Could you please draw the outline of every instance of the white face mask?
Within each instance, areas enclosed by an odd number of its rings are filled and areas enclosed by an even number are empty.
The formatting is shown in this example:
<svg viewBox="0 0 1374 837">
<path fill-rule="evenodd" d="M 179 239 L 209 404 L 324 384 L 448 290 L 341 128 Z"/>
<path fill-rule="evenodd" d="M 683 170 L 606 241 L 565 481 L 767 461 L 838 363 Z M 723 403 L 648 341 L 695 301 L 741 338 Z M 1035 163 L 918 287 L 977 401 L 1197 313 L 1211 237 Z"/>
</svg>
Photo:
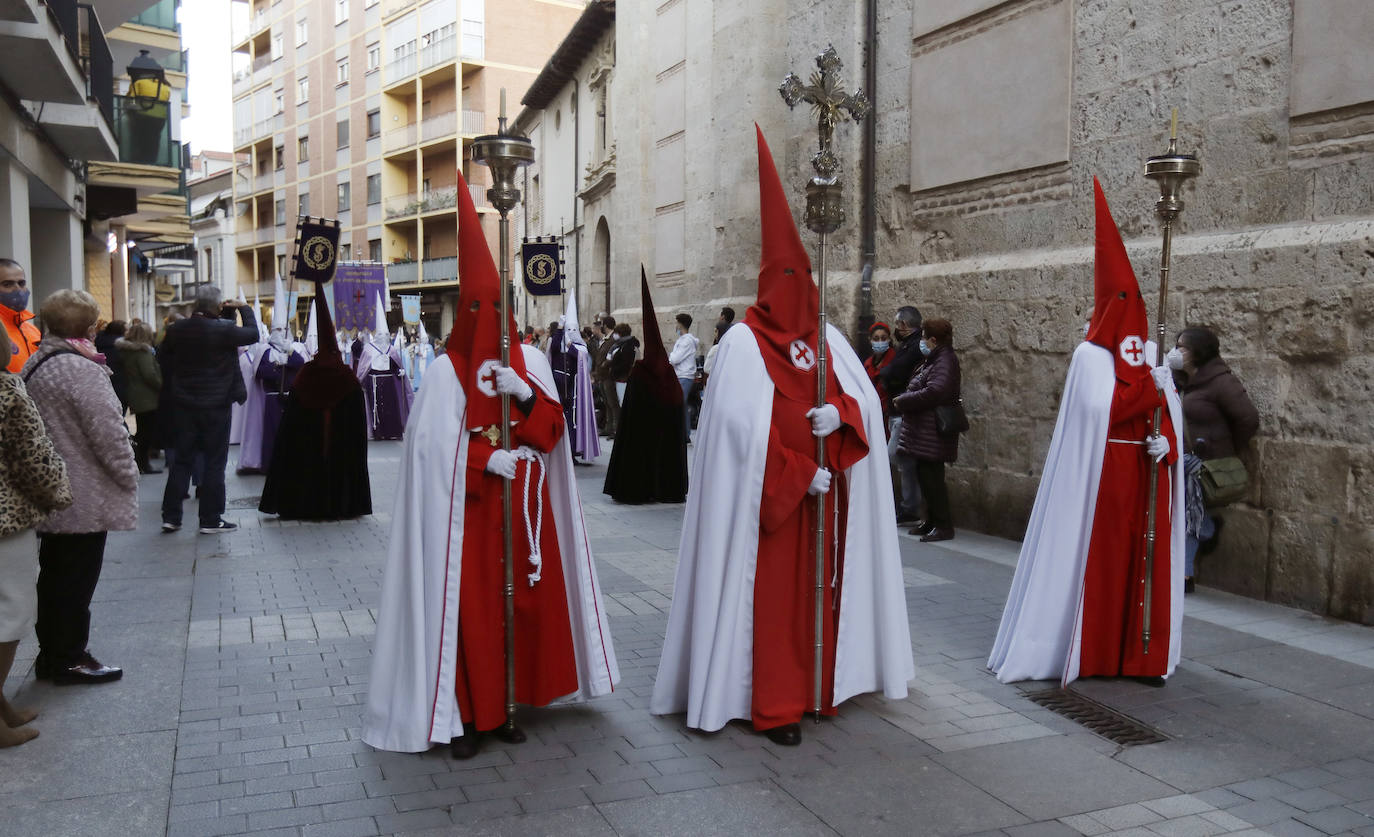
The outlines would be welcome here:
<svg viewBox="0 0 1374 837">
<path fill-rule="evenodd" d="M 873 351 L 878 353 L 885 352 L 890 346 L 890 341 L 871 341 L 871 344 Z"/>
<path fill-rule="evenodd" d="M 1169 368 L 1175 370 L 1182 370 L 1184 366 L 1184 359 L 1181 350 L 1176 346 L 1165 355 L 1165 360 Z"/>
</svg>

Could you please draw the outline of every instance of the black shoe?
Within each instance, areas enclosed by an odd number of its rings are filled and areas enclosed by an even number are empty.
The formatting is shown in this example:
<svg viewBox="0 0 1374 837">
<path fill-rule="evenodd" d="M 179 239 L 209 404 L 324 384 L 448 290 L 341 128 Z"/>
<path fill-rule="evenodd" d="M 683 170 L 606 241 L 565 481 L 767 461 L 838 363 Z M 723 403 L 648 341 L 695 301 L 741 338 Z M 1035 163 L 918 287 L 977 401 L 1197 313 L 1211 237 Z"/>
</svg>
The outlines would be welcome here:
<svg viewBox="0 0 1374 837">
<path fill-rule="evenodd" d="M 238 525 L 221 519 L 217 524 L 208 526 L 202 525 L 198 530 L 200 534 L 217 534 L 230 533 L 238 530 Z"/>
<path fill-rule="evenodd" d="M 181 530 L 181 524 L 177 523 L 163 522 L 161 525 L 161 531 L 164 533 L 172 533 Z"/>
<path fill-rule="evenodd" d="M 773 743 L 783 746 L 797 746 L 801 743 L 800 723 L 792 723 L 762 731 Z"/>
<path fill-rule="evenodd" d="M 450 752 L 453 758 L 461 760 L 470 759 L 477 755 L 481 748 L 482 733 L 478 732 L 474 724 L 465 722 L 463 736 L 452 739 L 450 743 Z"/>
<path fill-rule="evenodd" d="M 917 520 L 914 526 L 908 530 L 908 534 L 919 536 L 924 536 L 929 534 L 936 528 L 931 524 L 922 520 Z"/>
<path fill-rule="evenodd" d="M 1219 517 L 1214 520 L 1214 532 L 1212 536 L 1206 540 L 1199 543 L 1197 555 L 1208 555 L 1215 551 L 1219 543 L 1219 538 L 1225 521 Z"/>
<path fill-rule="evenodd" d="M 1154 676 L 1150 677 L 1135 677 L 1134 679 L 1141 684 L 1156 688 L 1160 688 L 1166 685 L 1166 681 L 1164 677 L 1160 676 Z"/>
<path fill-rule="evenodd" d="M 75 664 L 55 669 L 52 673 L 52 680 L 57 685 L 95 684 L 116 681 L 122 678 L 123 672 L 121 668 L 103 665 L 87 652 L 80 661 Z"/>
<path fill-rule="evenodd" d="M 527 740 L 527 736 L 519 727 L 512 724 L 504 724 L 490 731 L 491 735 L 504 743 L 515 744 L 523 743 Z"/>
<path fill-rule="evenodd" d="M 934 528 L 920 538 L 921 542 L 927 543 L 950 540 L 954 538 L 954 531 L 951 527 L 946 529 Z"/>
</svg>

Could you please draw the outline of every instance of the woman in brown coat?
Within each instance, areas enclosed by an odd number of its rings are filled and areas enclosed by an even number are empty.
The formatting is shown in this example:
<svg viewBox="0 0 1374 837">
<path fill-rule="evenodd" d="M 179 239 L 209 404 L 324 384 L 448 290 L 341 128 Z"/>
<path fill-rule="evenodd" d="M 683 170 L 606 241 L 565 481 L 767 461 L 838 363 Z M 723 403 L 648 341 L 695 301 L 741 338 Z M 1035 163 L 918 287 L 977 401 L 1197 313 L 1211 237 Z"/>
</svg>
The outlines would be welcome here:
<svg viewBox="0 0 1374 837">
<path fill-rule="evenodd" d="M 1201 461 L 1234 456 L 1247 445 L 1259 427 L 1258 412 L 1243 386 L 1220 356 L 1218 338 L 1210 329 L 1199 327 L 1183 329 L 1177 337 L 1175 346 L 1166 356 L 1166 360 L 1182 380 L 1181 397 L 1184 420 L 1185 455 L 1192 455 L 1185 466 L 1191 483 L 1200 469 Z M 1208 515 L 1202 507 L 1200 487 L 1187 492 L 1187 530 L 1185 570 L 1185 588 L 1191 591 L 1196 553 L 1206 554 L 1215 549 L 1222 521 Z"/>
<path fill-rule="evenodd" d="M 961 393 L 960 365 L 952 344 L 952 326 L 946 319 L 926 319 L 922 324 L 922 351 L 927 361 L 915 371 L 905 391 L 894 399 L 894 407 L 901 415 L 900 452 L 916 459 L 917 478 L 926 506 L 926 518 L 910 530 L 910 534 L 920 535 L 923 543 L 952 539 L 954 535 L 944 472 L 945 464 L 957 461 L 958 434 L 941 434 L 937 428 L 936 407 L 958 404 Z"/>
</svg>

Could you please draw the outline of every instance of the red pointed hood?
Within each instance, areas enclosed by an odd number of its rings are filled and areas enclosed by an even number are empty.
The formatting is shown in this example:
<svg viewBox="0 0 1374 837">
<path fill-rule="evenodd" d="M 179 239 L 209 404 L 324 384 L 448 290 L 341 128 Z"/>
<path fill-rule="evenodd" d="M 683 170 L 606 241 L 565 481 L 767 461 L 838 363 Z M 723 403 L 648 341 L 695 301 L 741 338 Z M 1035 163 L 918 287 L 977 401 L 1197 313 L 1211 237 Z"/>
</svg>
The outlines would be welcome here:
<svg viewBox="0 0 1374 837">
<path fill-rule="evenodd" d="M 757 302 L 746 311 L 745 322 L 757 337 L 761 353 L 775 386 L 790 397 L 802 400 L 814 397 L 816 386 L 816 351 L 819 305 L 818 289 L 813 280 L 808 254 L 803 246 L 772 156 L 763 134 L 756 124 L 760 196 L 761 254 Z"/>
<path fill-rule="evenodd" d="M 1145 355 L 1145 346 L 1149 330 L 1147 310 L 1140 289 L 1117 226 L 1112 218 L 1104 193 L 1094 176 L 1095 212 L 1094 309 L 1086 340 L 1113 352 L 1117 377 L 1126 380 L 1150 374 Z"/>
<path fill-rule="evenodd" d="M 643 330 L 643 355 L 632 370 L 631 377 L 640 385 L 650 387 L 658 400 L 675 405 L 682 404 L 682 390 L 668 358 L 651 297 L 645 270 L 641 265 L 641 283 Z"/>
<path fill-rule="evenodd" d="M 467 398 L 467 429 L 479 429 L 500 423 L 500 403 L 489 368 L 499 364 L 501 347 L 500 295 L 503 289 L 466 182 L 460 171 L 457 176 L 458 224 L 458 260 L 460 291 L 456 307 L 454 326 L 445 348 Z M 510 365 L 524 377 L 526 370 L 513 317 L 508 314 L 506 328 L 511 337 Z"/>
</svg>

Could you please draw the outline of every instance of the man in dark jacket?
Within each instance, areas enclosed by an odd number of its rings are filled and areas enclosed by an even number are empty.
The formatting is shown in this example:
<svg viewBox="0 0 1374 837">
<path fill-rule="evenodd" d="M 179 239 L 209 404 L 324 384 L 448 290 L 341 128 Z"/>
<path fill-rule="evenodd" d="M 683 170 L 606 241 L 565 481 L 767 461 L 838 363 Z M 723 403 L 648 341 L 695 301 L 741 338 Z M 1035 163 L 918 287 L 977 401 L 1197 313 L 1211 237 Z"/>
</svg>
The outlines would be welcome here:
<svg viewBox="0 0 1374 837">
<path fill-rule="evenodd" d="M 893 360 L 878 376 L 884 391 L 891 394 L 899 394 L 905 391 L 915 371 L 925 361 L 921 349 L 921 313 L 913 306 L 903 306 L 897 310 L 892 333 L 897 342 Z M 889 434 L 889 456 L 900 478 L 900 496 L 897 509 L 897 523 L 915 522 L 918 518 L 921 499 L 915 459 L 898 451 L 896 441 L 901 436 L 902 422 L 899 412 L 891 411 Z"/>
<path fill-rule="evenodd" d="M 196 455 L 203 456 L 204 474 L 200 483 L 199 502 L 200 533 L 208 534 L 234 531 L 238 525 L 222 520 L 225 503 L 224 477 L 228 454 L 231 404 L 244 402 L 247 393 L 239 365 L 237 347 L 256 343 L 260 335 L 251 308 L 235 301 L 223 302 L 220 288 L 207 285 L 197 291 L 194 315 L 169 325 L 158 355 L 164 379 L 164 401 L 171 408 L 171 436 L 175 457 L 169 470 L 162 506 L 162 531 L 176 532 L 182 525 L 182 500 L 186 496 Z M 231 320 L 236 308 L 243 324 L 237 327 Z"/>
</svg>

